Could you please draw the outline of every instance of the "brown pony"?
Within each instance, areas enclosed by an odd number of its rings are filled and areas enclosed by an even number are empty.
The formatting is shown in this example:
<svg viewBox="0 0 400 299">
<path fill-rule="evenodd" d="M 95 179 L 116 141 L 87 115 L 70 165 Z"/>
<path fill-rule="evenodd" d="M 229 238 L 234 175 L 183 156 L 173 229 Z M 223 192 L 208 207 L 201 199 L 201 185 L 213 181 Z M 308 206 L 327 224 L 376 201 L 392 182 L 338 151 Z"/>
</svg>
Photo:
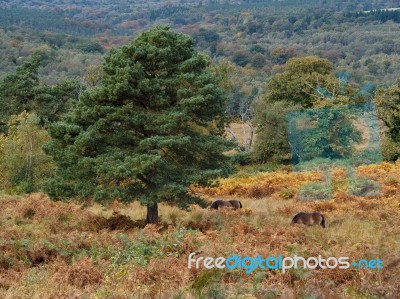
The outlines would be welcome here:
<svg viewBox="0 0 400 299">
<path fill-rule="evenodd" d="M 225 201 L 223 200 L 217 200 L 213 202 L 210 207 L 212 209 L 216 209 L 216 210 L 223 207 L 230 207 L 236 210 L 237 209 L 242 208 L 242 205 L 240 201 L 234 200 Z"/>
<path fill-rule="evenodd" d="M 324 216 L 320 213 L 319 212 L 307 213 L 301 212 L 294 216 L 291 223 L 293 224 L 297 223 L 302 224 L 304 224 L 308 226 L 315 225 L 321 225 L 324 229 L 325 227 L 325 220 Z"/>
</svg>

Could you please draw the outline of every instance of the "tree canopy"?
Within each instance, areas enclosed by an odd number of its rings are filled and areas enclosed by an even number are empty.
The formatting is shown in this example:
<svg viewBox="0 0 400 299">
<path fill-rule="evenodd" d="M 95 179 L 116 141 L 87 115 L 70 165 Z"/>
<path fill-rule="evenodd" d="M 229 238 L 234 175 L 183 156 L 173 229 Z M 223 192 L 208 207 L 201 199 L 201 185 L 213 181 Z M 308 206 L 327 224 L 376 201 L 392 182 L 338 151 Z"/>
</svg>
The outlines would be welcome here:
<svg viewBox="0 0 400 299">
<path fill-rule="evenodd" d="M 346 105 L 362 98 L 362 92 L 356 94 L 352 87 L 333 75 L 333 69 L 331 63 L 326 59 L 314 56 L 289 59 L 283 72 L 272 77 L 268 84 L 268 90 L 257 102 L 255 118 L 253 120 L 257 128 L 257 136 L 254 153 L 257 160 L 264 162 L 268 159 L 286 159 L 289 155 L 290 150 L 287 132 L 287 115 L 292 111 L 300 110 L 304 112 L 305 108 L 314 108 L 323 110 L 310 110 L 310 114 L 315 114 L 321 118 L 320 130 L 314 131 L 306 139 L 313 143 L 312 147 L 318 150 L 323 149 L 324 155 L 331 158 L 343 156 L 343 149 L 339 150 L 342 143 L 347 146 L 350 142 L 357 141 L 359 137 L 356 128 L 348 124 L 351 122 L 347 115 L 327 107 Z M 337 138 L 326 138 L 327 127 L 336 128 L 339 124 L 348 129 L 349 140 L 344 140 Z M 344 131 L 337 130 L 341 135 Z M 335 152 L 332 148 L 336 149 L 336 154 L 332 154 Z"/>
<path fill-rule="evenodd" d="M 306 108 L 312 107 L 314 102 L 322 96 L 318 92 L 318 87 L 323 87 L 331 91 L 337 80 L 332 73 L 333 68 L 329 60 L 314 56 L 307 56 L 309 57 L 292 58 L 286 63 L 284 72 L 273 77 L 271 79 L 268 83 L 268 91 L 265 100 L 270 102 L 285 101 L 295 104 L 300 104 Z"/>
<path fill-rule="evenodd" d="M 43 152 L 42 147 L 44 143 L 49 141 L 50 137 L 45 129 L 40 126 L 38 117 L 34 114 L 24 112 L 20 114 L 11 116 L 7 125 L 7 135 L 0 134 L 0 163 L 1 167 L 0 182 L 0 188 L 10 191 L 19 192 L 32 192 L 40 190 L 44 181 L 54 174 L 55 166 L 51 158 Z"/>
<path fill-rule="evenodd" d="M 63 120 L 50 127 L 51 142 L 44 149 L 54 158 L 58 165 L 57 175 L 47 183 L 46 190 L 56 200 L 78 195 L 81 199 L 90 198 L 101 203 L 116 199 L 126 202 L 137 200 L 148 207 L 147 223 L 158 222 L 158 203 L 165 202 L 187 209 L 191 203 L 205 206 L 205 201 L 190 192 L 190 185 L 209 186 L 215 178 L 229 174 L 232 170 L 229 158 L 224 154 L 232 145 L 222 137 L 227 120 L 224 114 L 226 97 L 210 67 L 210 58 L 195 51 L 192 38 L 184 34 L 179 34 L 162 25 L 143 33 L 129 44 L 113 50 L 105 57 L 103 77 L 99 86 L 83 94 L 77 106 Z"/>
<path fill-rule="evenodd" d="M 8 120 L 13 115 L 17 115 L 25 111 L 34 112 L 39 118 L 42 126 L 46 123 L 56 121 L 60 118 L 62 114 L 72 107 L 72 103 L 78 98 L 79 90 L 79 83 L 73 80 L 69 80 L 61 82 L 52 86 L 41 83 L 39 79 L 38 72 L 41 61 L 39 56 L 33 56 L 30 60 L 26 62 L 21 66 L 17 68 L 15 72 L 10 74 L 0 81 L 0 132 L 6 132 Z"/>
<path fill-rule="evenodd" d="M 5 77 L 0 83 L 0 104 L 1 108 L 0 115 L 0 128 L 4 133 L 8 120 L 9 116 L 18 114 L 27 109 L 29 105 L 33 100 L 35 96 L 34 89 L 39 84 L 39 80 L 37 72 L 40 65 L 40 61 L 37 56 L 17 68 L 16 72 Z"/>
<path fill-rule="evenodd" d="M 387 140 L 383 139 L 389 144 L 385 144 L 386 158 L 390 160 L 397 160 L 400 155 L 400 78 L 397 83 L 393 85 L 388 88 L 381 88 L 377 91 L 375 99 L 378 109 L 378 114 L 385 126 L 385 131 Z"/>
</svg>

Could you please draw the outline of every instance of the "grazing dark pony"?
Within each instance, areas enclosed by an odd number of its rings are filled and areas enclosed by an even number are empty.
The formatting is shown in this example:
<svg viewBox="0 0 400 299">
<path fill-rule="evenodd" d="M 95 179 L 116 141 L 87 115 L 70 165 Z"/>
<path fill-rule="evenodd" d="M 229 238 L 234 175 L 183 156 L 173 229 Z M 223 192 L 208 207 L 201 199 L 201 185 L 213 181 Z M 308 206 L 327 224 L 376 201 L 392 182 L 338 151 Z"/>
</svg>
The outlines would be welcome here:
<svg viewBox="0 0 400 299">
<path fill-rule="evenodd" d="M 295 215 L 291 223 L 293 224 L 297 223 L 299 224 L 303 224 L 308 226 L 315 225 L 321 225 L 324 229 L 325 227 L 325 220 L 324 216 L 320 213 L 319 212 L 307 213 L 301 212 L 296 215 Z"/>
<path fill-rule="evenodd" d="M 240 201 L 234 200 L 225 201 L 223 200 L 217 200 L 213 202 L 210 207 L 212 209 L 216 209 L 216 210 L 223 207 L 230 207 L 236 210 L 237 209 L 242 208 L 242 205 Z"/>
</svg>

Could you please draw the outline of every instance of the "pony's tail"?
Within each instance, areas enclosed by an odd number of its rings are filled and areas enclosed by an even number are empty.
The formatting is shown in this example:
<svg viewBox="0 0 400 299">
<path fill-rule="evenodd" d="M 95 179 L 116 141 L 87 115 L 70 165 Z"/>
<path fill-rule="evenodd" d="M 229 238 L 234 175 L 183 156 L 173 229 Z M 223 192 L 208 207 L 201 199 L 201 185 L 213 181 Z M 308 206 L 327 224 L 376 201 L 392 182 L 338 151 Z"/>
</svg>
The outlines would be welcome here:
<svg viewBox="0 0 400 299">
<path fill-rule="evenodd" d="M 242 208 L 242 203 L 239 201 L 240 208 Z"/>
<path fill-rule="evenodd" d="M 323 215 L 321 214 L 322 219 L 321 224 L 321 225 L 324 229 L 326 227 L 325 224 L 325 219 Z"/>
</svg>

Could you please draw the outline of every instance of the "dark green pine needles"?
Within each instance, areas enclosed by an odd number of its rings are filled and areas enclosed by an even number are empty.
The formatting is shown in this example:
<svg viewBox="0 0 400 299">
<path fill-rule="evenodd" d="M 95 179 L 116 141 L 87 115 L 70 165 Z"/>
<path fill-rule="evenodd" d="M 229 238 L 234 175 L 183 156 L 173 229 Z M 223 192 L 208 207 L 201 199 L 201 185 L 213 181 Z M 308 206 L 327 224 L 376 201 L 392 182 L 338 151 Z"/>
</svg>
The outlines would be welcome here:
<svg viewBox="0 0 400 299">
<path fill-rule="evenodd" d="M 56 176 L 47 182 L 46 189 L 51 197 L 58 200 L 73 197 L 84 199 L 92 198 L 97 202 L 104 203 L 116 199 L 126 202 L 138 200 L 147 207 L 147 223 L 158 222 L 158 202 L 166 202 L 185 208 L 194 203 L 204 206 L 206 202 L 189 191 L 192 185 L 209 186 L 216 177 L 225 176 L 231 172 L 230 160 L 224 153 L 231 148 L 231 143 L 222 138 L 227 119 L 224 114 L 226 97 L 218 84 L 218 79 L 210 69 L 210 59 L 205 55 L 195 51 L 191 37 L 173 32 L 167 27 L 156 27 L 142 34 L 128 45 L 112 50 L 105 59 L 103 80 L 99 87 L 84 94 L 77 105 L 63 120 L 49 127 L 52 141 L 45 146 L 45 151 L 55 159 L 59 168 Z"/>
</svg>

